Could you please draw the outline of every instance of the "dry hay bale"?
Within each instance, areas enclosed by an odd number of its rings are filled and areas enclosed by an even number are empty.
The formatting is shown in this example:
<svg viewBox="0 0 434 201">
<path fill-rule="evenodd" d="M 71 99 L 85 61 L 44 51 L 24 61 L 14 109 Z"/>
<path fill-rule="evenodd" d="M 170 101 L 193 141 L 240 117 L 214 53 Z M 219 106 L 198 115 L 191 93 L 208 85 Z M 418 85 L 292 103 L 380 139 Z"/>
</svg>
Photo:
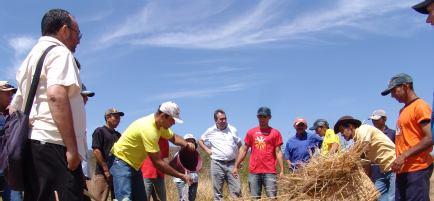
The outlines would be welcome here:
<svg viewBox="0 0 434 201">
<path fill-rule="evenodd" d="M 374 185 L 364 171 L 361 162 L 360 157 L 364 149 L 361 144 L 357 143 L 347 151 L 338 153 L 328 156 L 314 155 L 308 163 L 302 165 L 302 167 L 278 181 L 279 195 L 280 200 L 351 200 L 358 201 L 362 200 L 367 201 L 378 200 L 379 194 Z"/>
</svg>

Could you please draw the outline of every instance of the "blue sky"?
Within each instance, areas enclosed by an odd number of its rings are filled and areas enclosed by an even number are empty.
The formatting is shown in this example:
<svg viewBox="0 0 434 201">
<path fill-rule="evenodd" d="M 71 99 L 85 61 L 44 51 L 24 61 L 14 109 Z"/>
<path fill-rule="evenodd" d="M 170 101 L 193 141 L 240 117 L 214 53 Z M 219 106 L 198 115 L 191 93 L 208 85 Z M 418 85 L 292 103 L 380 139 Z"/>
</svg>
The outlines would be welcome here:
<svg viewBox="0 0 434 201">
<path fill-rule="evenodd" d="M 426 18 L 409 8 L 418 1 L 395 0 L 270 1 L 249 0 L 233 1 L 226 0 L 216 1 L 192 1 L 5 1 L 0 8 L 0 77 L 15 83 L 15 71 L 40 36 L 40 22 L 43 15 L 49 8 L 62 8 L 71 12 L 78 21 L 83 37 L 75 53 L 82 65 L 81 75 L 85 84 L 97 94 L 87 103 L 88 133 L 92 133 L 95 128 L 104 124 L 103 114 L 108 107 L 115 107 L 126 113 L 117 129 L 122 132 L 134 120 L 155 111 L 160 103 L 169 100 L 177 102 L 181 108 L 181 116 L 186 123 L 172 127 L 175 132 L 182 135 L 190 131 L 198 138 L 213 122 L 213 111 L 218 108 L 226 109 L 229 122 L 238 128 L 240 136 L 244 137 L 246 131 L 257 125 L 256 112 L 260 106 L 269 106 L 272 111 L 271 125 L 281 131 L 285 141 L 295 132 L 291 124 L 295 117 L 306 117 L 310 126 L 316 118 L 326 118 L 333 125 L 340 116 L 348 114 L 365 120 L 374 109 L 383 108 L 389 115 L 389 125 L 394 128 L 398 112 L 402 106 L 389 96 L 384 98 L 379 94 L 386 86 L 391 76 L 404 71 L 414 77 L 417 95 L 432 104 L 434 83 L 434 70 L 433 61 L 434 43 L 433 28 L 424 23 Z"/>
</svg>

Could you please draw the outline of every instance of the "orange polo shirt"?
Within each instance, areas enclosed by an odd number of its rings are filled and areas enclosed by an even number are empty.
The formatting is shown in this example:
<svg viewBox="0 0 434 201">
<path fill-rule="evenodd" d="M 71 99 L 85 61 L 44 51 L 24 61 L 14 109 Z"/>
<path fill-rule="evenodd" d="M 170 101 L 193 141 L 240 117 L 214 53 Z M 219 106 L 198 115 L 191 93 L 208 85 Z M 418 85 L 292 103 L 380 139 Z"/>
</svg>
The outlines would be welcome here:
<svg viewBox="0 0 434 201">
<path fill-rule="evenodd" d="M 397 123 L 396 140 L 396 152 L 397 156 L 419 143 L 424 136 L 425 135 L 420 124 L 423 121 L 432 119 L 431 118 L 432 109 L 426 102 L 421 99 L 417 99 L 411 103 L 400 110 L 399 118 Z M 433 160 L 429 153 L 432 151 L 432 145 L 419 153 L 414 155 L 407 158 L 402 168 L 398 173 L 414 172 L 415 171 L 424 169 L 433 164 Z"/>
</svg>

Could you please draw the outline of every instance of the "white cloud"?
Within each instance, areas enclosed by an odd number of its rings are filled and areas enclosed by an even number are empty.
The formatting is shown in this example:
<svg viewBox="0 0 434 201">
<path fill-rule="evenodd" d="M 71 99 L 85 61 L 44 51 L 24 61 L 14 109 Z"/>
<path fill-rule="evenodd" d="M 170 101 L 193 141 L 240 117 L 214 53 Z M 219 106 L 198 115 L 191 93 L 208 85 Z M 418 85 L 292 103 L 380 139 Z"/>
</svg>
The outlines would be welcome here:
<svg viewBox="0 0 434 201">
<path fill-rule="evenodd" d="M 223 86 L 203 89 L 195 89 L 181 90 L 170 92 L 163 93 L 148 97 L 145 101 L 150 102 L 150 101 L 165 100 L 171 99 L 190 98 L 197 98 L 210 97 L 222 94 L 224 93 L 240 91 L 246 88 L 248 86 L 242 83 L 234 83 L 236 84 L 231 84 Z"/>
<path fill-rule="evenodd" d="M 19 37 L 14 37 L 7 39 L 9 45 L 13 50 L 13 55 L 14 55 L 11 59 L 10 66 L 6 67 L 5 72 L 6 78 L 10 80 L 15 79 L 15 75 L 22 62 L 25 58 L 27 54 L 30 50 L 36 43 L 37 39 L 27 36 L 17 36 Z"/>
<path fill-rule="evenodd" d="M 18 57 L 26 53 L 36 44 L 37 40 L 31 37 L 25 36 L 20 36 L 18 37 L 14 37 L 9 39 L 8 41 L 9 45 L 14 51 L 16 57 Z"/>
<path fill-rule="evenodd" d="M 380 21 L 390 15 L 394 17 L 401 16 L 398 12 L 409 8 L 416 1 L 398 0 L 342 0 L 328 1 L 319 8 L 315 7 L 303 10 L 291 9 L 290 2 L 286 2 L 271 0 L 265 0 L 253 5 L 233 5 L 228 2 L 213 4 L 209 0 L 204 3 L 183 3 L 190 6 L 171 6 L 167 4 L 158 2 L 151 2 L 137 13 L 127 18 L 122 24 L 115 26 L 115 32 L 107 34 L 100 40 L 100 44 L 109 45 L 117 43 L 124 43 L 134 45 L 141 45 L 162 46 L 184 48 L 194 48 L 217 49 L 280 41 L 320 38 L 325 34 L 333 34 L 340 33 L 344 36 L 355 29 L 380 34 L 392 34 L 379 30 L 386 22 Z M 238 6 L 244 8 L 234 14 L 233 8 Z M 293 16 L 287 16 L 293 13 Z"/>
</svg>

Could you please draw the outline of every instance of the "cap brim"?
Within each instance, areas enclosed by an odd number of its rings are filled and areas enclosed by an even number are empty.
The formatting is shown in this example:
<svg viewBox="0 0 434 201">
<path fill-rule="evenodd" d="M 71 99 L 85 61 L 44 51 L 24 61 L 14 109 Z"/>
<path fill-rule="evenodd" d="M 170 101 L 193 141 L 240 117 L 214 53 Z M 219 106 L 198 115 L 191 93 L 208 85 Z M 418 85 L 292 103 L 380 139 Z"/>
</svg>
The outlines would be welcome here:
<svg viewBox="0 0 434 201">
<path fill-rule="evenodd" d="M 260 112 L 256 114 L 259 116 L 271 116 L 265 112 Z"/>
<path fill-rule="evenodd" d="M 15 88 L 7 88 L 5 89 L 1 89 L 0 91 L 6 91 L 4 92 L 9 91 L 13 91 L 13 93 L 16 93 L 17 89 Z"/>
<path fill-rule="evenodd" d="M 174 117 L 173 118 L 177 124 L 183 124 L 184 122 L 184 121 L 178 118 Z"/>
<path fill-rule="evenodd" d="M 120 116 L 124 116 L 124 113 L 122 112 L 115 112 L 111 113 L 108 114 L 119 114 Z"/>
<path fill-rule="evenodd" d="M 385 96 L 391 93 L 391 90 L 394 88 L 388 88 L 386 89 L 382 92 L 381 93 L 382 96 Z"/>
<path fill-rule="evenodd" d="M 316 127 L 313 126 L 308 129 L 310 130 L 316 130 Z"/>
<path fill-rule="evenodd" d="M 378 120 L 383 116 L 375 115 L 368 118 L 371 120 Z"/>
<path fill-rule="evenodd" d="M 92 97 L 96 94 L 94 92 L 88 91 L 84 91 L 80 93 L 89 97 Z"/>
<path fill-rule="evenodd" d="M 432 1 L 428 1 L 426 0 L 426 1 L 419 3 L 411 7 L 414 9 L 414 10 L 422 14 L 429 14 L 429 11 L 427 10 L 428 6 L 432 3 Z"/>
</svg>

